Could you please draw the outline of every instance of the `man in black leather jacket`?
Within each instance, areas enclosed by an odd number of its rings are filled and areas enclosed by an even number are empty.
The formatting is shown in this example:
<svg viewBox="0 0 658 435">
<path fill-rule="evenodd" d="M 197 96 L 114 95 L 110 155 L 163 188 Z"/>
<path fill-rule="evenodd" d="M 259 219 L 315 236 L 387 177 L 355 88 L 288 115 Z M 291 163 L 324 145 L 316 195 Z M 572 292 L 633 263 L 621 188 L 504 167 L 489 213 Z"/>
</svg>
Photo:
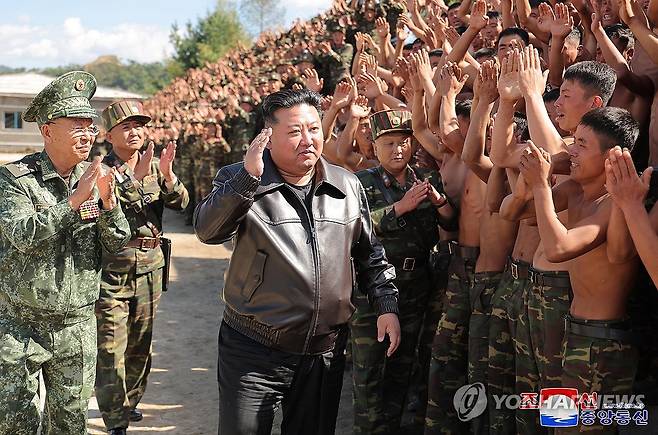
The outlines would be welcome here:
<svg viewBox="0 0 658 435">
<path fill-rule="evenodd" d="M 341 390 L 348 321 L 354 310 L 351 300 L 354 286 L 364 291 L 378 314 L 378 341 L 389 339 L 388 355 L 392 354 L 399 344 L 400 330 L 397 315 L 397 290 L 391 282 L 395 275 L 393 266 L 389 265 L 382 246 L 374 234 L 364 191 L 356 176 L 343 169 L 328 163 L 321 157 L 323 145 L 319 95 L 307 90 L 285 90 L 270 95 L 263 102 L 262 108 L 267 127 L 254 140 L 247 151 L 243 162 L 222 168 L 215 178 L 213 191 L 196 209 L 194 219 L 195 232 L 201 241 L 215 245 L 233 239 L 234 249 L 224 289 L 225 310 L 219 338 L 218 380 L 220 396 L 219 434 L 270 434 L 275 410 L 283 403 L 283 434 L 334 434 Z"/>
</svg>

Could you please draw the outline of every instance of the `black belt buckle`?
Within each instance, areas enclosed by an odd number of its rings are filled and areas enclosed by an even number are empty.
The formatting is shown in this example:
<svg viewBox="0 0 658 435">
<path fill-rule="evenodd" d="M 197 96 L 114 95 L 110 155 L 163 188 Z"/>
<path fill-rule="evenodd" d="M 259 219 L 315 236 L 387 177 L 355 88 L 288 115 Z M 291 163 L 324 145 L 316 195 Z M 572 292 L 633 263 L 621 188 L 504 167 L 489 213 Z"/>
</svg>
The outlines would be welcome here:
<svg viewBox="0 0 658 435">
<path fill-rule="evenodd" d="M 518 272 L 518 265 L 512 262 L 510 266 L 511 274 L 511 275 L 516 281 L 519 277 Z"/>
<path fill-rule="evenodd" d="M 415 269 L 415 265 L 416 259 L 412 257 L 408 257 L 404 259 L 402 269 L 405 271 L 412 271 Z"/>
</svg>

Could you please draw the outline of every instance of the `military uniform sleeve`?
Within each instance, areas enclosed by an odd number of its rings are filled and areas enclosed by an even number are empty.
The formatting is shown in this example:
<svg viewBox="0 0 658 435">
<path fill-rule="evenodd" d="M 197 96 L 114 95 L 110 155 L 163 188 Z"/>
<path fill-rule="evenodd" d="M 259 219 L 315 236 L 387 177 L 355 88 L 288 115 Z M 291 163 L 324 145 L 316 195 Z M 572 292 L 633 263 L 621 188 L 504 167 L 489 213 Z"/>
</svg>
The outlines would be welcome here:
<svg viewBox="0 0 658 435">
<path fill-rule="evenodd" d="M 116 206 L 110 210 L 102 210 L 97 222 L 98 232 L 102 246 L 111 254 L 115 254 L 128 243 L 131 237 L 131 232 L 129 224 L 123 212 L 119 203 L 117 202 Z"/>
<path fill-rule="evenodd" d="M 161 186 L 162 192 L 162 197 L 164 201 L 166 207 L 172 209 L 177 210 L 181 210 L 185 208 L 189 203 L 189 194 L 186 188 L 178 177 L 176 182 L 170 191 L 164 181 Z"/>
<path fill-rule="evenodd" d="M 361 232 L 358 242 L 352 251 L 358 273 L 359 281 L 358 287 L 367 294 L 369 300 L 379 315 L 391 312 L 398 313 L 398 291 L 392 282 L 395 277 L 395 268 L 388 263 L 383 246 L 375 235 L 364 188 L 359 184 L 359 198 L 361 206 Z"/>
<path fill-rule="evenodd" d="M 233 170 L 236 165 L 222 167 L 213 181 L 213 190 L 196 208 L 194 214 L 194 231 L 201 242 L 212 244 L 219 244 L 230 240 L 235 234 L 239 226 L 253 203 L 255 191 L 259 185 L 259 179 L 251 176 L 242 165 L 238 171 Z"/>
<path fill-rule="evenodd" d="M 31 197 L 21 187 L 16 179 L 3 168 L 0 172 L 0 192 L 0 231 L 19 252 L 25 252 L 35 247 L 60 232 L 68 229 L 77 220 L 77 213 L 71 209 L 67 199 L 41 210 L 37 211 Z"/>
</svg>

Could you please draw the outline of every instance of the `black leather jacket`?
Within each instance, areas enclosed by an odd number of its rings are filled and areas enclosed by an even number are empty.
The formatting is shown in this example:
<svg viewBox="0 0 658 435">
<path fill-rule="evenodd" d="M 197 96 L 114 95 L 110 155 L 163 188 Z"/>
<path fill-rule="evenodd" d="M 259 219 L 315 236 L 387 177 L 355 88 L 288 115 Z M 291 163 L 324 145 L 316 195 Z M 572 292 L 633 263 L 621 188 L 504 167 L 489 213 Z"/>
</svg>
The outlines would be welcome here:
<svg viewBox="0 0 658 435">
<path fill-rule="evenodd" d="M 353 313 L 352 292 L 358 278 L 358 288 L 366 292 L 377 313 L 397 312 L 397 290 L 391 282 L 395 277 L 394 267 L 387 262 L 384 250 L 374 233 L 363 188 L 355 175 L 322 159 L 317 163 L 316 180 L 310 218 L 300 199 L 283 180 L 266 150 L 264 154 L 265 169 L 260 181 L 248 174 L 242 163 L 225 166 L 218 173 L 213 183 L 215 189 L 195 209 L 194 226 L 197 237 L 204 243 L 219 244 L 234 238 L 234 249 L 224 288 L 225 311 L 224 319 L 231 327 L 265 345 L 296 354 L 319 354 L 333 349 L 337 337 Z"/>
</svg>

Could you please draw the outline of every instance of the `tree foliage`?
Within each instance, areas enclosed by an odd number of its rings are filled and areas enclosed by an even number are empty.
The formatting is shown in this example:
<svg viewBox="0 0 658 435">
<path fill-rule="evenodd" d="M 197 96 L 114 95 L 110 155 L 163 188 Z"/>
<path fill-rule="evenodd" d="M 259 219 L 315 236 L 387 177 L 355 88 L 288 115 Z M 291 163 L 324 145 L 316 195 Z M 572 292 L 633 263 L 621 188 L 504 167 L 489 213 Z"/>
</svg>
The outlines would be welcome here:
<svg viewBox="0 0 658 435">
<path fill-rule="evenodd" d="M 280 0 L 242 0 L 240 6 L 240 15 L 244 23 L 246 23 L 252 35 L 256 36 L 264 31 L 273 29 L 273 28 L 283 24 L 283 20 L 285 16 L 285 8 L 281 5 Z"/>
<path fill-rule="evenodd" d="M 170 38 L 175 50 L 174 60 L 175 64 L 170 66 L 170 74 L 179 75 L 189 68 L 197 68 L 202 66 L 207 62 L 215 62 L 227 52 L 241 42 L 248 42 L 249 38 L 239 20 L 235 9 L 225 0 L 218 0 L 216 8 L 213 12 L 209 12 L 205 17 L 199 19 L 197 23 L 187 22 L 183 33 L 175 23 L 172 27 Z"/>
</svg>

